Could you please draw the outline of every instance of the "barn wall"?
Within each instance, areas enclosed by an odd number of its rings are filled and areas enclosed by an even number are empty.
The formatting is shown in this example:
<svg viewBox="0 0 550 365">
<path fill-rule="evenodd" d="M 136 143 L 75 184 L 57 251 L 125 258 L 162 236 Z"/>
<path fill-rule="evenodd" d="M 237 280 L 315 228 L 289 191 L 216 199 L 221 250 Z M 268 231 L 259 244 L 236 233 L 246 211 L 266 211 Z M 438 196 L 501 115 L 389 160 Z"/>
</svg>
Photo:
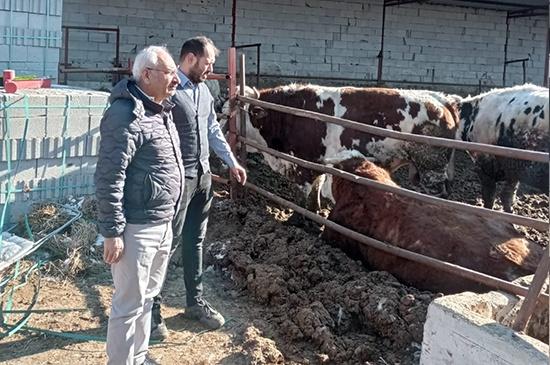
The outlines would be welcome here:
<svg viewBox="0 0 550 365">
<path fill-rule="evenodd" d="M 382 0 L 352 1 L 320 0 L 293 1 L 239 0 L 237 14 L 237 44 L 261 43 L 261 73 L 273 76 L 356 79 L 370 81 L 376 78 L 382 26 Z M 506 24 L 506 12 L 420 4 L 410 4 L 387 8 L 383 77 L 391 85 L 404 81 L 415 83 L 439 83 L 478 84 L 479 80 L 489 85 L 499 85 L 502 81 Z M 67 25 L 120 26 L 122 59 L 133 58 L 137 50 L 148 44 L 166 43 L 176 57 L 183 39 L 198 34 L 204 34 L 212 38 L 219 48 L 226 49 L 231 43 L 231 0 L 160 1 L 155 2 L 133 1 L 130 8 L 126 0 L 102 0 L 91 2 L 80 0 L 65 0 L 64 4 L 63 23 Z M 509 59 L 532 57 L 527 64 L 527 80 L 539 84 L 543 82 L 545 44 L 547 17 L 517 18 L 510 23 Z M 70 61 L 77 65 L 96 67 L 110 66 L 114 56 L 114 36 L 96 33 L 71 33 Z M 507 85 L 522 82 L 521 64 L 510 65 L 507 75 Z M 109 79 L 104 75 L 71 75 L 71 79 L 84 86 L 87 80 Z M 255 70 L 256 54 L 254 49 L 247 49 L 248 69 Z M 225 54 L 219 58 L 216 68 L 219 73 L 226 67 Z"/>
</svg>

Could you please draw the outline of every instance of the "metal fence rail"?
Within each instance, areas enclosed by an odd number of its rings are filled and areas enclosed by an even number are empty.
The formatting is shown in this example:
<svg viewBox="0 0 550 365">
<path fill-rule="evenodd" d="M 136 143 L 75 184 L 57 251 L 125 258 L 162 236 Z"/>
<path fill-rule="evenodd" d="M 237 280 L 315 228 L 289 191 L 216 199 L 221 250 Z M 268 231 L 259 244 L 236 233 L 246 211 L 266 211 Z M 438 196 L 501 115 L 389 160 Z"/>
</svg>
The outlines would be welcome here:
<svg viewBox="0 0 550 365">
<path fill-rule="evenodd" d="M 237 99 L 243 102 L 273 110 L 298 116 L 338 125 L 351 129 L 375 135 L 413 142 L 423 143 L 435 146 L 486 153 L 504 157 L 546 163 L 550 161 L 548 153 L 477 143 L 416 134 L 406 133 L 360 123 L 311 111 L 303 110 L 262 101 L 241 95 L 237 95 Z"/>
<path fill-rule="evenodd" d="M 412 191 L 404 188 L 391 186 L 331 167 L 308 161 L 289 155 L 261 145 L 253 141 L 239 136 L 238 140 L 245 144 L 267 153 L 309 169 L 324 173 L 328 173 L 362 185 L 371 187 L 396 194 L 439 206 L 444 206 L 468 213 L 487 218 L 496 218 L 509 223 L 530 227 L 542 231 L 548 230 L 549 223 L 546 221 L 499 211 L 488 209 L 459 202 L 451 201 Z"/>
</svg>

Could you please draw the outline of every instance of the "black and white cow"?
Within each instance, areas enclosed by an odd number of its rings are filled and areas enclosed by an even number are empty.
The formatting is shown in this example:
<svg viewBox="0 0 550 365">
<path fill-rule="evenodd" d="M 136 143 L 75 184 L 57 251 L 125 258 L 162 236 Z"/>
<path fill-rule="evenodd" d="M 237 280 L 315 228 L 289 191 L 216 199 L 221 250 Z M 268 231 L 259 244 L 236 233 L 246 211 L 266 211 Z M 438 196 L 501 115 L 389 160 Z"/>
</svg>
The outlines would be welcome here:
<svg viewBox="0 0 550 365">
<path fill-rule="evenodd" d="M 549 89 L 529 84 L 507 88 L 497 89 L 476 96 L 463 99 L 460 105 L 460 124 L 456 134 L 456 139 L 493 145 L 548 152 L 549 146 Z M 486 208 L 492 209 L 496 195 L 496 182 L 504 181 L 505 185 L 502 191 L 501 200 L 505 211 L 511 212 L 515 194 L 519 181 L 548 193 L 548 164 L 538 163 L 494 156 L 470 151 L 470 155 L 476 163 L 482 186 L 482 197 Z"/>
<path fill-rule="evenodd" d="M 248 109 L 246 128 L 247 137 L 264 146 L 313 162 L 328 163 L 332 160 L 342 160 L 342 155 L 355 156 L 368 156 L 393 171 L 408 163 L 411 179 L 419 181 L 427 177 L 443 186 L 443 181 L 450 178 L 447 174 L 450 150 L 362 133 L 335 124 L 327 123 L 253 106 Z M 332 87 L 292 84 L 253 92 L 250 88 L 246 95 L 263 101 L 320 113 L 397 131 L 449 138 L 454 138 L 458 124 L 457 98 L 433 91 L 407 90 L 380 88 Z M 331 177 L 327 176 L 327 183 L 323 185 L 321 176 L 313 171 L 299 167 L 263 152 L 264 159 L 272 169 L 302 186 L 307 194 L 315 187 L 323 186 L 322 192 L 328 199 L 332 197 L 330 186 Z M 315 204 L 320 204 L 317 195 Z"/>
</svg>

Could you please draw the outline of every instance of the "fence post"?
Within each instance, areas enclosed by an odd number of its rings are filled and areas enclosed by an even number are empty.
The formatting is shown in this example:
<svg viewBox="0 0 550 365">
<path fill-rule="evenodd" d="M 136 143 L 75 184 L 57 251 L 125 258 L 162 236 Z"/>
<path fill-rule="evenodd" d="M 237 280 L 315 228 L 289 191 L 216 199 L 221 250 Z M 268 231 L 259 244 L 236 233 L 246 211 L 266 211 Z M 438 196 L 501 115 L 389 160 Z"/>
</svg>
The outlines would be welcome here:
<svg viewBox="0 0 550 365">
<path fill-rule="evenodd" d="M 242 96 L 246 95 L 245 94 L 246 79 L 245 72 L 245 55 L 241 53 L 240 57 L 239 80 L 239 94 Z M 238 133 L 242 137 L 246 138 L 246 112 L 241 108 L 237 108 L 239 116 L 240 126 Z M 246 144 L 241 142 L 239 148 L 239 152 L 240 162 L 245 169 L 246 167 L 247 154 L 246 149 Z M 243 187 L 239 187 L 239 198 L 244 198 L 246 191 Z"/>
<path fill-rule="evenodd" d="M 228 50 L 228 74 L 230 75 L 229 82 L 229 90 L 230 112 L 228 117 L 229 133 L 228 140 L 232 153 L 236 156 L 237 133 L 236 124 L 236 53 L 236 48 L 231 46 Z M 235 199 L 236 197 L 237 183 L 234 178 L 230 176 L 229 178 L 230 182 L 230 198 Z"/>
</svg>

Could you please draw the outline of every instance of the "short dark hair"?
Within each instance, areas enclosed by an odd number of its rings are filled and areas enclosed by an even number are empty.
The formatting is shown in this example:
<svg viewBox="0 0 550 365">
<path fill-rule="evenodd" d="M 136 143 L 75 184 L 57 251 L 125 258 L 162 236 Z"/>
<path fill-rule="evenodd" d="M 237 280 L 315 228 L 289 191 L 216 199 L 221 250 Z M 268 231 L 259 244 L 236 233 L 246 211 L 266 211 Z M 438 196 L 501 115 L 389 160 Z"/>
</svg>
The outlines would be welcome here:
<svg viewBox="0 0 550 365">
<path fill-rule="evenodd" d="M 213 50 L 216 57 L 219 53 L 219 50 L 215 46 L 211 39 L 204 36 L 198 36 L 186 40 L 183 44 L 180 53 L 180 59 L 183 59 L 187 54 L 192 53 L 199 57 L 203 56 L 206 48 L 209 47 Z"/>
</svg>

